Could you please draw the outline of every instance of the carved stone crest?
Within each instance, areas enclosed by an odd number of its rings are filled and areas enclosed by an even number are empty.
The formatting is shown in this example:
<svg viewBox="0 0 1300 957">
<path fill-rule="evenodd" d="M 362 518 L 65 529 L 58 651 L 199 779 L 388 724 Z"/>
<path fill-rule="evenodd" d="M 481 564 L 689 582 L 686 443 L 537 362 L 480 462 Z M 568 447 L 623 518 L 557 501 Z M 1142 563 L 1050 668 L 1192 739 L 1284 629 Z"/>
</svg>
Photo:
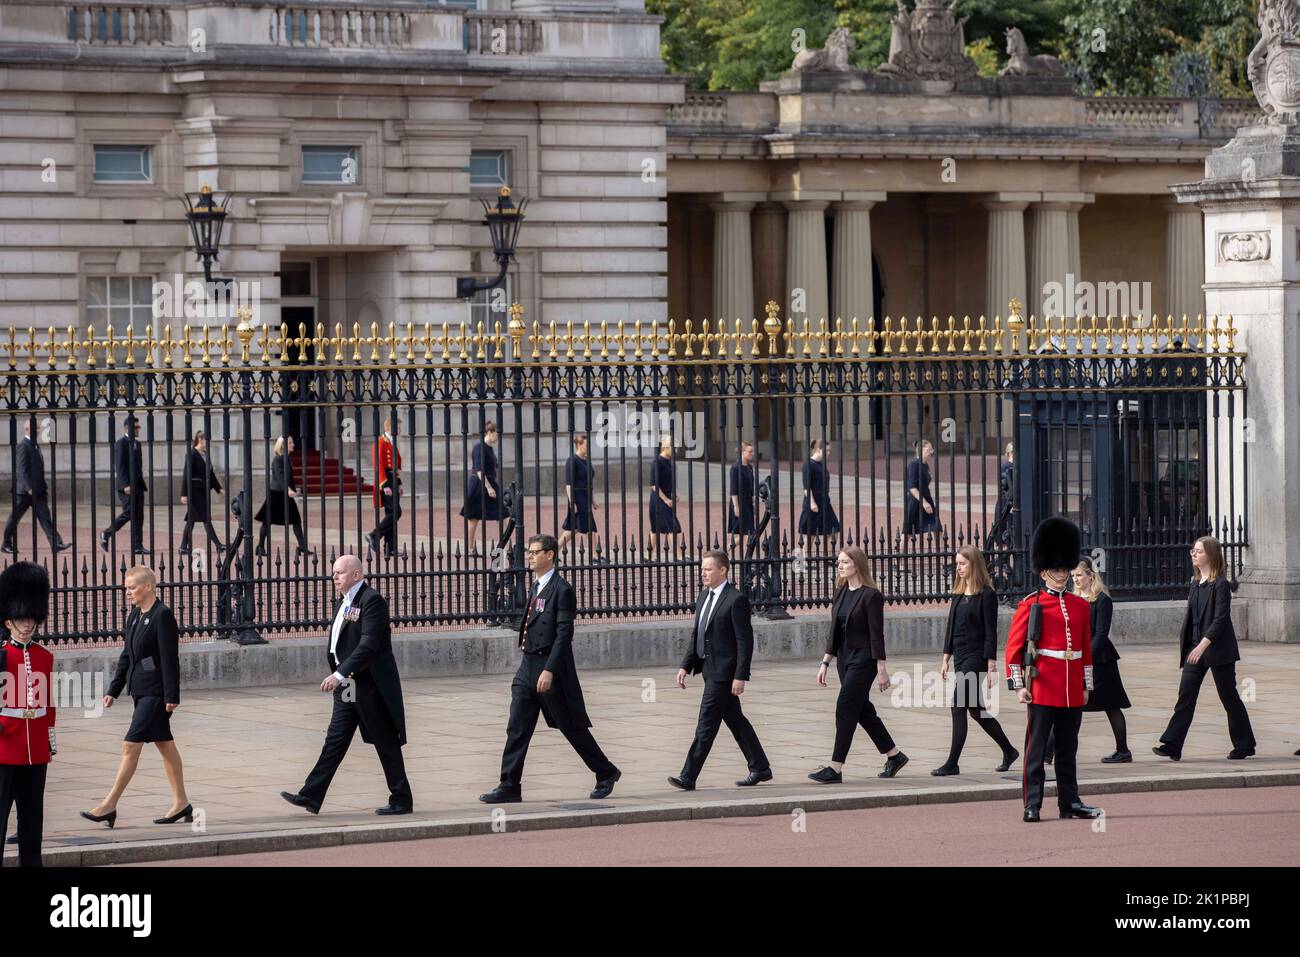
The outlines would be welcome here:
<svg viewBox="0 0 1300 957">
<path fill-rule="evenodd" d="M 954 11 L 956 0 L 946 4 L 943 0 L 916 0 L 914 9 L 909 11 L 902 0 L 896 0 L 898 12 L 893 16 L 889 60 L 878 69 L 881 74 L 907 79 L 959 81 L 971 79 L 977 75 L 977 67 L 973 59 L 965 54 L 964 26 L 969 17 L 957 19 Z"/>
<path fill-rule="evenodd" d="M 1220 262 L 1244 262 L 1265 261 L 1269 259 L 1271 254 L 1271 237 L 1267 230 L 1261 231 L 1235 231 L 1218 233 L 1218 256 Z"/>
<path fill-rule="evenodd" d="M 823 49 L 815 50 L 802 50 L 796 55 L 791 68 L 795 71 L 855 72 L 849 61 L 849 53 L 856 48 L 856 43 L 848 29 L 840 26 L 830 34 Z"/>
<path fill-rule="evenodd" d="M 1266 123 L 1293 125 L 1300 121 L 1300 0 L 1261 0 L 1258 17 L 1261 38 L 1248 56 L 1248 76 L 1257 99 L 1266 114 Z"/>
</svg>

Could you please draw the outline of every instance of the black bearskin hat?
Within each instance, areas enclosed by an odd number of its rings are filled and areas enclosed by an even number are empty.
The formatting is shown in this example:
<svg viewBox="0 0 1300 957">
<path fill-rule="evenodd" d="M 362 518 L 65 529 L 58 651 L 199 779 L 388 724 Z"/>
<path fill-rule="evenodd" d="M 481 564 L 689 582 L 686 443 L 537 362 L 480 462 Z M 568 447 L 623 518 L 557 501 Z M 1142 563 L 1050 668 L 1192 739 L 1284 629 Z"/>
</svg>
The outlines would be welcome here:
<svg viewBox="0 0 1300 957">
<path fill-rule="evenodd" d="M 1055 569 L 1074 569 L 1079 561 L 1081 550 L 1081 535 L 1079 527 L 1068 519 L 1060 517 L 1049 517 L 1040 522 L 1033 534 L 1031 545 L 1031 564 L 1035 573 Z"/>
<path fill-rule="evenodd" d="M 0 574 L 0 622 L 7 620 L 33 619 L 39 624 L 43 624 L 48 618 L 50 585 L 47 573 L 43 567 L 32 562 L 22 561 L 11 565 Z"/>
</svg>

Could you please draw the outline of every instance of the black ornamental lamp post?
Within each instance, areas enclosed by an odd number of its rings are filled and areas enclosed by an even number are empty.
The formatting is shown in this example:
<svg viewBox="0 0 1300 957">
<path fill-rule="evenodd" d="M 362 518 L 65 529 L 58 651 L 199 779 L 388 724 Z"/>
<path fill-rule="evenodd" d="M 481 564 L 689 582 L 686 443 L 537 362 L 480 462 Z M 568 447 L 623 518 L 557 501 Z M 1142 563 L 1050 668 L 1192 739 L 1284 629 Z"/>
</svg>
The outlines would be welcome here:
<svg viewBox="0 0 1300 957">
<path fill-rule="evenodd" d="M 181 200 L 185 208 L 185 215 L 191 229 L 196 257 L 202 262 L 206 283 L 210 288 L 214 281 L 211 272 L 212 265 L 218 258 L 223 227 L 229 207 L 234 197 L 234 193 L 215 194 L 210 186 L 205 184 L 198 193 L 184 195 Z M 227 285 L 231 279 L 218 277 L 215 282 Z"/>
<path fill-rule="evenodd" d="M 484 213 L 483 224 L 489 227 L 493 248 L 493 255 L 499 266 L 499 273 L 494 279 L 481 281 L 471 277 L 458 277 L 456 284 L 457 298 L 469 299 L 477 292 L 497 287 L 504 281 L 509 265 L 514 259 L 518 238 L 528 200 L 523 197 L 517 207 L 512 200 L 509 187 L 501 186 L 496 204 L 491 206 L 485 198 L 479 197 Z"/>
</svg>

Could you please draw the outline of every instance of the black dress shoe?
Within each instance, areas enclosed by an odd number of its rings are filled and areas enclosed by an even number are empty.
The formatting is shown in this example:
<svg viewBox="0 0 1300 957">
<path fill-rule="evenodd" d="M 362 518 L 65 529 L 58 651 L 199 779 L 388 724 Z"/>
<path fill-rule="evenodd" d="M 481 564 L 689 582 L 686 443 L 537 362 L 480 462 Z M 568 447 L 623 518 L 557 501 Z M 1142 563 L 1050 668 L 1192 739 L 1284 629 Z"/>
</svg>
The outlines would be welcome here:
<svg viewBox="0 0 1300 957">
<path fill-rule="evenodd" d="M 1153 753 L 1157 755 L 1169 758 L 1174 761 L 1179 761 L 1181 758 L 1181 754 L 1176 754 L 1169 750 L 1168 746 L 1163 743 L 1152 748 Z"/>
<path fill-rule="evenodd" d="M 193 811 L 192 804 L 187 804 L 185 807 L 175 814 L 156 819 L 152 823 L 161 825 L 172 824 L 182 820 L 186 823 L 192 823 L 193 817 Z"/>
<path fill-rule="evenodd" d="M 1045 765 L 1049 766 L 1053 765 L 1054 761 L 1054 752 L 1049 752 L 1044 755 L 1044 761 Z"/>
<path fill-rule="evenodd" d="M 1114 763 L 1131 763 L 1133 759 L 1131 751 L 1117 751 L 1101 759 L 1101 763 L 1113 764 Z"/>
<path fill-rule="evenodd" d="M 1014 749 L 1008 754 L 1003 755 L 1002 763 L 995 767 L 995 771 L 1000 772 L 1008 771 L 1020 757 L 1020 752 Z"/>
<path fill-rule="evenodd" d="M 367 533 L 366 537 L 370 550 L 376 554 L 379 554 L 380 548 L 378 540 L 374 533 Z"/>
<path fill-rule="evenodd" d="M 386 816 L 401 815 L 413 813 L 412 806 L 398 805 L 390 804 L 375 809 L 375 815 Z"/>
<path fill-rule="evenodd" d="M 842 773 L 837 771 L 827 765 L 806 776 L 814 782 L 826 784 L 838 784 L 843 782 Z"/>
<path fill-rule="evenodd" d="M 1232 760 L 1241 760 L 1255 755 L 1255 749 L 1246 750 L 1234 749 L 1227 755 L 1227 759 Z"/>
<path fill-rule="evenodd" d="M 893 778 L 901 768 L 907 764 L 909 760 L 905 753 L 900 751 L 896 754 L 887 758 L 884 768 L 878 776 L 882 778 Z"/>
<path fill-rule="evenodd" d="M 597 780 L 596 785 L 590 795 L 590 799 L 601 799 L 608 798 L 612 792 L 617 781 L 621 779 L 621 770 L 615 769 L 612 775 L 606 778 Z"/>
<path fill-rule="evenodd" d="M 289 803 L 305 809 L 313 814 L 319 814 L 320 809 L 320 805 L 313 802 L 300 794 L 283 791 L 279 795 Z"/>
<path fill-rule="evenodd" d="M 946 764 L 938 768 L 934 769 L 930 772 L 932 776 L 950 776 L 960 774 L 959 766 L 955 765 L 948 765 Z"/>
<path fill-rule="evenodd" d="M 9 542 L 5 542 L 0 547 L 0 552 L 11 554 L 17 556 L 18 553 L 15 544 Z"/>
<path fill-rule="evenodd" d="M 117 817 L 116 809 L 103 815 L 96 815 L 87 811 L 80 811 L 80 816 L 89 821 L 97 823 L 103 822 L 107 824 L 110 830 L 114 828 Z"/>
<path fill-rule="evenodd" d="M 695 782 L 682 779 L 677 777 L 669 776 L 666 780 L 674 787 L 686 791 L 691 791 L 695 790 Z"/>
<path fill-rule="evenodd" d="M 772 772 L 770 768 L 759 771 L 751 771 L 746 778 L 735 782 L 736 787 L 752 787 L 764 782 L 772 780 L 773 776 Z"/>
<path fill-rule="evenodd" d="M 1041 821 L 1039 808 L 1034 807 L 1026 807 L 1024 810 L 1023 821 L 1027 823 L 1034 823 Z"/>
<path fill-rule="evenodd" d="M 54 553 L 56 554 L 69 549 L 73 546 L 69 543 L 60 541 L 52 546 Z"/>
<path fill-rule="evenodd" d="M 133 556 L 138 556 L 151 555 L 153 550 L 143 547 L 138 548 L 133 548 L 132 551 Z"/>
<path fill-rule="evenodd" d="M 1059 813 L 1060 818 L 1081 818 L 1085 819 L 1098 818 L 1103 815 L 1102 809 L 1098 807 L 1089 806 L 1080 802 L 1076 802 L 1068 806 L 1060 808 Z"/>
<path fill-rule="evenodd" d="M 101 532 L 99 536 L 99 542 L 101 550 L 108 552 L 109 550 L 109 536 L 105 533 Z"/>
<path fill-rule="evenodd" d="M 522 792 L 519 786 L 512 787 L 505 785 L 499 785 L 491 791 L 478 796 L 481 803 L 492 804 L 517 803 L 522 802 Z"/>
</svg>

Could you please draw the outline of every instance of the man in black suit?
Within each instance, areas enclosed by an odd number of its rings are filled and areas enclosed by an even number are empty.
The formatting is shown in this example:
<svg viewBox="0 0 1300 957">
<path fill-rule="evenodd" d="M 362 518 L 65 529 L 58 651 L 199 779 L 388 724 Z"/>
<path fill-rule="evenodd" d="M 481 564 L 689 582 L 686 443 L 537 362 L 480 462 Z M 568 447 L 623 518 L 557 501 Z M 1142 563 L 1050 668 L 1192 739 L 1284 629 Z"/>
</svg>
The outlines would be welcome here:
<svg viewBox="0 0 1300 957">
<path fill-rule="evenodd" d="M 318 814 L 329 786 L 359 726 L 364 742 L 374 744 L 387 780 L 390 796 L 388 805 L 376 809 L 376 815 L 411 814 L 413 801 L 400 748 L 407 742 L 400 680 L 392 648 L 389 609 L 385 600 L 364 581 L 361 562 L 350 553 L 337 559 L 332 570 L 333 581 L 340 598 L 331 630 L 328 659 L 333 672 L 322 681 L 320 690 L 334 693 L 332 716 L 320 758 L 298 793 L 280 792 L 285 801 Z"/>
<path fill-rule="evenodd" d="M 139 440 L 140 426 L 134 415 L 129 415 L 124 425 L 123 435 L 118 438 L 114 447 L 114 467 L 115 487 L 122 510 L 107 530 L 102 531 L 99 538 L 101 549 L 108 551 L 110 538 L 122 527 L 129 522 L 131 526 L 132 554 L 137 555 L 149 554 L 151 550 L 144 548 L 143 535 L 144 494 L 148 490 L 143 475 L 142 450 Z"/>
<path fill-rule="evenodd" d="M 32 437 L 32 424 L 29 418 L 23 425 L 24 436 L 16 448 L 15 459 L 14 507 L 3 531 L 3 539 L 0 550 L 17 556 L 16 532 L 18 524 L 29 509 L 34 509 L 36 518 L 56 554 L 71 546 L 62 541 L 50 513 L 43 455 Z"/>
<path fill-rule="evenodd" d="M 746 596 L 727 579 L 729 561 L 725 551 L 715 550 L 706 553 L 701 563 L 701 578 L 704 589 L 698 600 L 691 642 L 676 677 L 677 686 L 684 689 L 687 675 L 703 673 L 705 684 L 695 737 L 679 777 L 668 777 L 669 784 L 684 790 L 694 790 L 697 778 L 710 751 L 721 723 L 726 722 L 747 760 L 749 775 L 736 786 L 753 786 L 773 778 L 770 765 L 752 725 L 743 714 L 740 699 L 750 678 L 753 642 L 750 604 Z"/>
<path fill-rule="evenodd" d="M 535 579 L 519 636 L 522 660 L 514 679 L 500 783 L 497 788 L 480 796 L 480 802 L 492 804 L 522 801 L 522 772 L 528 748 L 540 712 L 549 727 L 559 729 L 596 777 L 596 786 L 589 796 L 594 800 L 609 797 L 622 772 L 607 759 L 592 735 L 572 650 L 576 597 L 573 587 L 554 571 L 557 541 L 551 535 L 534 535 L 527 543 L 527 561 Z"/>
</svg>

